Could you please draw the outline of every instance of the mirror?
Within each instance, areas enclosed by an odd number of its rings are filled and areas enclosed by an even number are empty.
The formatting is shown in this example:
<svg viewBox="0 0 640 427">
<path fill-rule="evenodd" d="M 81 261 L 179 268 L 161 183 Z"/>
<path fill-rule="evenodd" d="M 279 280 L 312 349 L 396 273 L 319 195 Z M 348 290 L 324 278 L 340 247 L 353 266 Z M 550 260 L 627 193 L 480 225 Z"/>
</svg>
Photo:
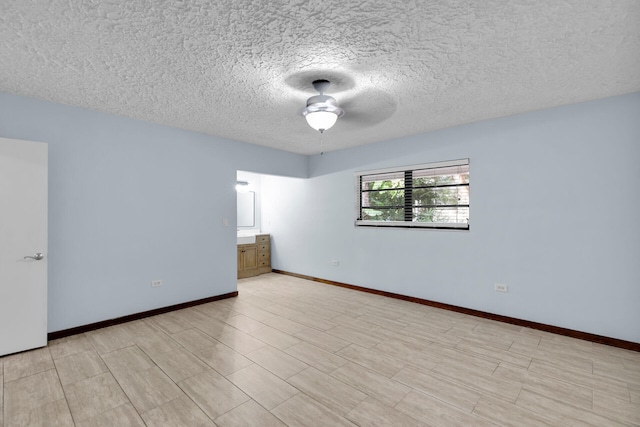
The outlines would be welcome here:
<svg viewBox="0 0 640 427">
<path fill-rule="evenodd" d="M 255 192 L 251 191 L 247 192 L 237 192 L 237 227 L 255 227 Z"/>
</svg>

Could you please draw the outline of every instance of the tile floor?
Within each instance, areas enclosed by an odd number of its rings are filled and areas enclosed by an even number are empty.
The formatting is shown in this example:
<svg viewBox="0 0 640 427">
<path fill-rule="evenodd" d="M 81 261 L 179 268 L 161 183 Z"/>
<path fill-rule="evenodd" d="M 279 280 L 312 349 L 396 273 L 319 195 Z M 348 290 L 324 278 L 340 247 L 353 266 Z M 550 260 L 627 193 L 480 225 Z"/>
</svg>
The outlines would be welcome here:
<svg viewBox="0 0 640 427">
<path fill-rule="evenodd" d="M 262 426 L 511 426 L 562 425 L 623 426 L 640 425 L 640 353 L 633 352 L 308 281 L 274 273 L 238 281 L 240 296 L 50 342 L 48 347 L 0 358 L 0 426 Z"/>
</svg>

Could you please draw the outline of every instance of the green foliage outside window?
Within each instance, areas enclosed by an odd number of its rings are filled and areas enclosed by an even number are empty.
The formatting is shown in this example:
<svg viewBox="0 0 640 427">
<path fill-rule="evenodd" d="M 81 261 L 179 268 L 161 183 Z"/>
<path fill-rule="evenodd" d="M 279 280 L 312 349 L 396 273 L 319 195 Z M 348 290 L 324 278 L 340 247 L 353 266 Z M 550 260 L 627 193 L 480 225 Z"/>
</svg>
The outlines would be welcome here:
<svg viewBox="0 0 640 427">
<path fill-rule="evenodd" d="M 413 222 L 445 223 L 458 223 L 468 221 L 468 187 L 469 177 L 468 172 L 460 174 L 449 174 L 430 176 L 414 176 L 421 171 L 413 171 L 414 175 L 406 189 L 405 179 L 397 178 L 398 174 L 391 179 L 381 179 L 363 180 L 361 191 L 361 219 L 372 221 L 405 221 L 405 203 L 411 206 L 411 217 Z M 405 195 L 411 195 L 411 200 L 405 201 Z"/>
<path fill-rule="evenodd" d="M 363 184 L 365 190 L 374 190 L 364 193 L 367 199 L 366 208 L 363 202 L 362 216 L 365 220 L 388 221 L 402 221 L 404 218 L 404 179 L 394 179 L 390 180 L 370 181 Z"/>
</svg>

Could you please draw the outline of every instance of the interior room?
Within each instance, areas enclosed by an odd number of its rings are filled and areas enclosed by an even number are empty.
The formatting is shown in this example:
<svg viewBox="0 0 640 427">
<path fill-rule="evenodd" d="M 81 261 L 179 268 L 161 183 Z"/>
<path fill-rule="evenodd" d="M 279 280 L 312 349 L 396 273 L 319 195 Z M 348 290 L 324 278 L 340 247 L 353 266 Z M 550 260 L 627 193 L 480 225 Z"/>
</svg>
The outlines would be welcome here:
<svg viewBox="0 0 640 427">
<path fill-rule="evenodd" d="M 69 3 L 57 0 L 46 2 L 6 2 L 0 5 L 0 366 L 0 427 L 141 425 L 264 426 L 640 425 L 640 226 L 634 215 L 640 208 L 640 3 L 635 1 L 447 2 L 290 2 L 207 3 L 171 0 L 155 3 L 127 1 Z M 415 194 L 442 194 L 450 190 L 459 195 L 449 201 L 418 202 Z M 375 195 L 396 197 L 395 205 L 372 204 Z M 16 203 L 25 197 L 39 197 L 36 210 Z M 462 166 L 464 171 L 438 181 L 449 168 Z M 21 157 L 23 148 L 38 157 Z"/>
</svg>

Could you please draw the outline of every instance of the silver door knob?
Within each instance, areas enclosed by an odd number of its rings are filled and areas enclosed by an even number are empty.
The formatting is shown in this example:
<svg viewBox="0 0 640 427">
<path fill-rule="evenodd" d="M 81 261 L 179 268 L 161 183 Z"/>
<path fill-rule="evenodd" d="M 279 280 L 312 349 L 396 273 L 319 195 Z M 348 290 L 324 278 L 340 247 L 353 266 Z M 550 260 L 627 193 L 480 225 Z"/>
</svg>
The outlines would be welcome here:
<svg viewBox="0 0 640 427">
<path fill-rule="evenodd" d="M 31 259 L 37 260 L 41 260 L 44 258 L 44 254 L 42 253 L 36 253 L 32 256 L 24 256 L 24 259 L 30 258 Z"/>
</svg>

